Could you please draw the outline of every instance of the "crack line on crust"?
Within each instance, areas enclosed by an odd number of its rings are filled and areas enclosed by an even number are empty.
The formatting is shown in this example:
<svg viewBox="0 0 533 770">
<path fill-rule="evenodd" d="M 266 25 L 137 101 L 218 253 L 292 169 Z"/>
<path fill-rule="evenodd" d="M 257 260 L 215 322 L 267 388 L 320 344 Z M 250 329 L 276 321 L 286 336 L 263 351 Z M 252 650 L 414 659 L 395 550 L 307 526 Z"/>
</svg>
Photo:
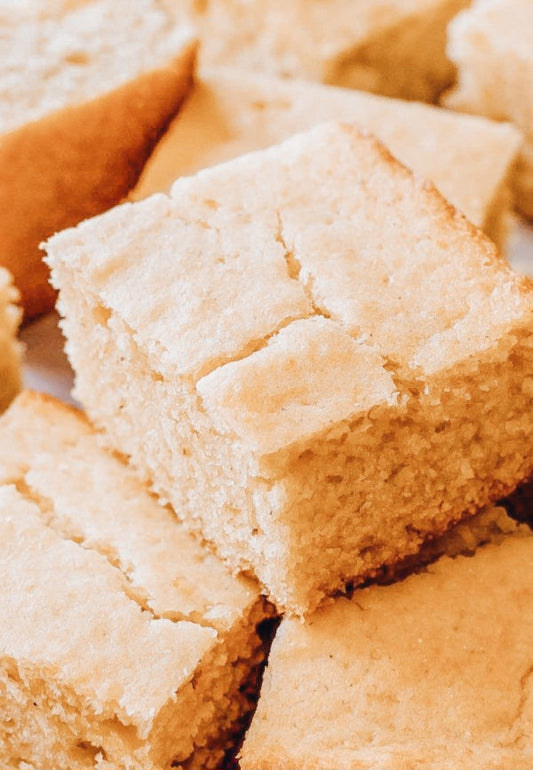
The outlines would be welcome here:
<svg viewBox="0 0 533 770">
<path fill-rule="evenodd" d="M 290 278 L 298 281 L 302 287 L 313 310 L 313 315 L 331 319 L 331 315 L 324 309 L 317 305 L 312 287 L 312 280 L 310 276 L 306 282 L 301 275 L 302 269 L 302 265 L 295 252 L 289 246 L 285 239 L 283 232 L 284 229 L 281 211 L 277 210 L 275 211 L 278 223 L 276 239 L 283 249 L 285 258 L 287 264 L 288 274 Z"/>
<path fill-rule="evenodd" d="M 37 507 L 41 515 L 44 525 L 64 540 L 69 541 L 88 551 L 92 551 L 107 561 L 110 567 L 119 572 L 123 580 L 123 593 L 143 611 L 151 615 L 154 620 L 165 619 L 175 622 L 186 621 L 211 629 L 212 625 L 208 623 L 200 616 L 193 612 L 188 614 L 173 610 L 160 613 L 155 612 L 150 605 L 150 599 L 141 586 L 134 584 L 130 571 L 123 563 L 118 553 L 111 546 L 98 543 L 88 544 L 82 533 L 78 535 L 70 531 L 60 523 L 60 517 L 57 513 L 53 500 L 42 495 L 28 483 L 25 477 L 21 476 L 15 479 L 10 479 L 7 483 L 13 484 L 20 496 Z"/>
</svg>

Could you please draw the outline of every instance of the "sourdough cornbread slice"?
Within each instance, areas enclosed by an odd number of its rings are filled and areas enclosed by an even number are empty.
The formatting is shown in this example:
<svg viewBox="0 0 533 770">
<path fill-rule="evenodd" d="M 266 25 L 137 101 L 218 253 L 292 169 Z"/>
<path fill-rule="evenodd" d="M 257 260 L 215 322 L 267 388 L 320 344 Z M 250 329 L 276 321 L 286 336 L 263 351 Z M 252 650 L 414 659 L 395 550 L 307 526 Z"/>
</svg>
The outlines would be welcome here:
<svg viewBox="0 0 533 770">
<path fill-rule="evenodd" d="M 10 274 L 4 269 L 0 267 L 0 413 L 4 410 L 19 390 L 21 385 L 20 363 L 21 347 L 16 338 L 21 315 L 20 310 L 15 303 L 18 299 L 18 292 L 14 289 Z"/>
<path fill-rule="evenodd" d="M 217 558 L 190 538 L 172 515 L 152 498 L 122 462 L 98 447 L 94 433 L 82 416 L 50 398 L 24 392 L 0 419 L 0 572 L 2 584 L 0 639 L 0 766 L 5 767 L 44 768 L 168 768 L 172 762 L 187 768 L 217 768 L 234 741 L 240 717 L 251 706 L 243 692 L 264 654 L 255 626 L 268 614 L 253 581 L 232 578 Z"/>
<path fill-rule="evenodd" d="M 486 238 L 448 205 L 430 184 L 413 176 L 373 138 L 346 124 L 325 124 L 267 150 L 245 156 L 176 182 L 169 197 L 159 194 L 137 204 L 126 204 L 49 240 L 47 249 L 76 380 L 76 393 L 110 445 L 131 456 L 134 466 L 163 499 L 171 501 L 188 528 L 200 531 L 234 569 L 252 569 L 281 608 L 302 614 L 349 581 L 359 581 L 414 551 L 426 536 L 443 531 L 451 522 L 504 495 L 532 471 L 531 396 L 533 294 L 529 280 L 514 273 Z"/>
<path fill-rule="evenodd" d="M 0 213 L 0 263 L 13 273 L 28 318 L 52 308 L 55 301 L 38 243 L 55 232 L 100 212 L 119 202 L 136 182 L 143 164 L 189 89 L 195 47 L 190 31 L 180 26 L 172 3 L 161 0 L 78 0 L 58 2 L 0 0 L 0 34 L 2 38 L 2 56 L 0 66 Z"/>
<path fill-rule="evenodd" d="M 446 26 L 450 19 L 460 10 L 468 5 L 468 0 L 313 0 L 219 0 L 199 3 L 194 0 L 188 0 L 193 19 L 198 28 L 202 43 L 200 54 L 203 63 L 216 66 L 229 65 L 245 70 L 256 70 L 275 75 L 319 81 L 331 84 L 359 88 L 391 96 L 424 100 L 435 100 L 441 90 L 453 81 L 453 68 L 445 54 Z"/>
<path fill-rule="evenodd" d="M 469 9 L 458 16 L 449 27 L 448 38 L 448 53 L 458 67 L 458 84 L 445 98 L 446 105 L 461 110 L 515 123 L 525 135 L 525 139 L 516 173 L 516 194 L 518 207 L 529 217 L 533 217 L 533 4 L 528 0 L 476 0 Z"/>
<path fill-rule="evenodd" d="M 257 709 L 242 750 L 241 770 L 445 770 L 529 770 L 533 765 L 532 723 L 533 719 L 531 634 L 533 630 L 533 537 L 515 534 L 496 544 L 483 545 L 473 556 L 444 557 L 424 571 L 390 586 L 371 586 L 354 592 L 351 602 L 342 598 L 310 617 L 304 625 L 291 619 L 283 619 L 272 647 Z"/>
<path fill-rule="evenodd" d="M 495 241 L 502 243 L 505 239 L 509 202 L 508 176 L 521 143 L 521 135 L 509 125 L 456 114 L 425 105 L 384 98 L 363 92 L 316 84 L 280 80 L 229 69 L 204 70 L 196 77 L 193 88 L 179 113 L 151 156 L 129 198 L 139 200 L 154 192 L 167 191 L 175 179 L 250 151 L 264 148 L 320 123 L 332 119 L 358 123 L 377 135 L 403 163 L 434 182 L 443 195 Z"/>
</svg>

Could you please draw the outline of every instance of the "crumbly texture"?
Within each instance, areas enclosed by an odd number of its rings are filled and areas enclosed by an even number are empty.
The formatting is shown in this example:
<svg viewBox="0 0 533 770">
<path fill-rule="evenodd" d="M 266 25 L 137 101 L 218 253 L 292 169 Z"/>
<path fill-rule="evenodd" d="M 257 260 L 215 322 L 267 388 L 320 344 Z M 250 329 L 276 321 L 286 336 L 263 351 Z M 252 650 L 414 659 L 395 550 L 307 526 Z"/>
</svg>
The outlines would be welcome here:
<svg viewBox="0 0 533 770">
<path fill-rule="evenodd" d="M 473 516 L 453 524 L 442 534 L 436 537 L 429 537 L 421 546 L 418 551 L 390 567 L 385 567 L 366 584 L 389 584 L 403 579 L 416 572 L 422 571 L 425 567 L 444 555 L 452 557 L 459 555 L 473 555 L 480 546 L 489 543 L 499 544 L 509 535 L 530 536 L 532 531 L 529 526 L 510 516 L 502 504 L 482 510 Z M 353 594 L 357 597 L 357 591 Z"/>
<path fill-rule="evenodd" d="M 21 316 L 21 312 L 16 303 L 18 299 L 18 293 L 13 286 L 10 274 L 0 266 L 0 413 L 5 409 L 21 387 L 21 379 L 20 362 L 22 349 L 20 344 L 17 340 L 16 336 Z"/>
<path fill-rule="evenodd" d="M 144 162 L 178 108 L 190 85 L 195 48 L 189 31 L 178 25 L 163 0 L 69 2 L 22 2 L 19 7 L 9 0 L 1 0 L 0 5 L 0 33 L 5 44 L 0 73 L 0 164 L 2 168 L 0 183 L 0 263 L 13 273 L 27 317 L 52 309 L 55 299 L 38 244 L 51 234 L 101 212 L 120 201 L 136 182 Z"/>
<path fill-rule="evenodd" d="M 140 203 L 127 204 L 48 241 L 47 250 L 64 320 L 68 354 L 76 372 L 76 393 L 110 444 L 129 455 L 141 476 L 222 554 L 234 570 L 252 569 L 281 608 L 301 614 L 347 582 L 363 580 L 415 550 L 428 535 L 444 531 L 451 522 L 498 499 L 531 473 L 533 460 L 531 427 L 533 294 L 530 281 L 513 273 L 491 243 L 443 200 L 431 185 L 412 176 L 373 138 L 348 125 L 328 123 L 276 146 L 178 180 L 170 197 L 158 194 Z"/>
<path fill-rule="evenodd" d="M 448 54 L 458 67 L 458 81 L 456 86 L 445 98 L 445 104 L 453 108 L 490 117 L 495 119 L 512 121 L 520 128 L 525 136 L 519 163 L 516 168 L 515 181 L 517 205 L 529 218 L 533 216 L 533 6 L 529 0 L 476 0 L 469 10 L 463 12 L 453 21 L 449 28 Z"/>
<path fill-rule="evenodd" d="M 215 0 L 204 2 L 189 0 L 192 17 L 198 28 L 202 43 L 200 54 L 201 61 L 210 66 L 231 65 L 246 71 L 253 70 L 279 76 L 318 81 L 330 84 L 358 88 L 386 95 L 432 102 L 453 79 L 453 68 L 445 54 L 446 25 L 459 10 L 469 5 L 467 0 L 336 0 Z"/>
<path fill-rule="evenodd" d="M 285 81 L 229 69 L 204 70 L 196 77 L 194 87 L 178 115 L 146 164 L 138 183 L 129 196 L 129 200 L 138 200 L 158 191 L 167 191 L 178 176 L 187 175 L 253 150 L 262 149 L 327 120 L 355 122 L 377 135 L 400 161 L 435 184 L 445 197 L 494 240 L 502 244 L 505 240 L 511 196 L 507 181 L 521 142 L 521 135 L 509 125 L 502 125 L 480 118 L 467 117 L 425 105 L 384 98 L 363 92 L 310 83 Z"/>
<path fill-rule="evenodd" d="M 471 556 L 444 557 L 423 572 L 389 586 L 373 586 L 355 592 L 351 601 L 341 599 L 310 617 L 305 625 L 290 619 L 283 620 L 273 644 L 257 710 L 242 750 L 240 770 L 426 770 L 502 770 L 529 770 L 533 765 L 533 744 L 531 736 L 533 709 L 531 638 L 533 631 L 533 539 L 530 535 L 506 537 L 499 545 L 488 544 Z"/>
<path fill-rule="evenodd" d="M 167 768 L 171 762 L 187 767 L 216 769 L 236 738 L 240 721 L 251 705 L 244 689 L 256 675 L 264 652 L 255 626 L 269 614 L 253 581 L 232 578 L 220 562 L 182 530 L 171 511 L 160 506 L 119 459 L 99 449 L 94 432 L 80 414 L 45 396 L 24 392 L 0 419 L 0 570 L 3 588 L 2 615 L 11 619 L 0 630 L 0 762 L 6 767 L 68 767 Z"/>
</svg>

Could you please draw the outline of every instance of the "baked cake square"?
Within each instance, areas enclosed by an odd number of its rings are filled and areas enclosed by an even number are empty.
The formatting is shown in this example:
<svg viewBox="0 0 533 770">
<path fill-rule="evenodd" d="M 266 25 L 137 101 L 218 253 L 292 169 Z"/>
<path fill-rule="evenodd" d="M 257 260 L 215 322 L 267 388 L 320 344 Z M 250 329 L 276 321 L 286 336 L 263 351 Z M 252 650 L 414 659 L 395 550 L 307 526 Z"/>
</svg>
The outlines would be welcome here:
<svg viewBox="0 0 533 770">
<path fill-rule="evenodd" d="M 264 652 L 255 626 L 269 613 L 252 581 L 230 576 L 219 560 L 185 533 L 171 513 L 152 498 L 119 458 L 99 449 L 94 432 L 82 415 L 48 397 L 24 392 L 0 418 L 0 573 L 2 585 L 0 636 L 0 763 L 2 767 L 67 768 L 111 767 L 132 770 L 163 768 L 219 768 L 226 751 L 235 742 L 240 720 L 251 705 L 246 696 Z"/>
<path fill-rule="evenodd" d="M 76 393 L 108 443 L 125 454 L 162 499 L 170 501 L 189 529 L 200 532 L 235 570 L 253 570 L 281 609 L 302 615 L 348 583 L 361 582 L 383 567 L 417 550 L 424 539 L 509 492 L 533 470 L 531 418 L 533 291 L 529 280 L 514 273 L 488 240 L 448 204 L 430 184 L 410 174 L 373 138 L 348 124 L 326 124 L 267 149 L 178 180 L 170 193 L 120 207 L 50 239 L 47 248 L 70 358 L 76 373 Z"/>
<path fill-rule="evenodd" d="M 502 120 L 512 121 L 520 128 L 525 138 L 515 176 L 517 204 L 526 216 L 533 217 L 533 4 L 528 0 L 477 0 L 450 24 L 448 32 L 448 54 L 457 66 L 457 84 L 445 98 L 445 104 L 453 108 Z"/>
<path fill-rule="evenodd" d="M 44 238 L 120 202 L 137 180 L 144 163 L 190 88 L 196 45 L 189 28 L 185 28 L 172 4 L 161 0 L 61 0 L 52 2 L 0 0 L 0 33 L 2 40 L 2 58 L 0 64 L 0 167 L 0 264 L 12 271 L 27 318 L 52 309 L 56 299 L 38 246 Z"/>
<path fill-rule="evenodd" d="M 283 620 L 273 643 L 257 709 L 243 746 L 240 762 L 241 770 L 332 770 L 503 770 L 529 770 L 533 765 L 532 721 L 533 717 L 531 646 L 533 627 L 533 538 L 519 529 L 497 542 L 484 545 L 474 554 L 445 557 L 401 582 L 386 586 L 373 585 L 356 591 L 350 601 L 342 598 L 307 619 L 305 624 L 289 618 Z"/>
</svg>

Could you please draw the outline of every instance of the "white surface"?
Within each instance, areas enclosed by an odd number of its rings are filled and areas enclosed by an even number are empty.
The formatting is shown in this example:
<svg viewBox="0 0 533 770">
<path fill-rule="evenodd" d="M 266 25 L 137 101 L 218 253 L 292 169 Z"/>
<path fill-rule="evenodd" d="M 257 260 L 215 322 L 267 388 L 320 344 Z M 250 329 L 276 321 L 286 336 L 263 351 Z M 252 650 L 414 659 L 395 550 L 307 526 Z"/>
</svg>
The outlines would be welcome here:
<svg viewBox="0 0 533 770">
<path fill-rule="evenodd" d="M 73 374 L 63 351 L 63 339 L 58 327 L 57 314 L 53 313 L 34 322 L 23 329 L 21 336 L 26 346 L 26 361 L 24 369 L 24 383 L 26 387 L 52 394 L 62 400 L 71 403 L 75 403 L 70 396 L 73 383 Z M 533 277 L 533 225 L 517 219 L 513 226 L 509 240 L 508 255 L 511 262 L 516 269 Z"/>
<path fill-rule="evenodd" d="M 511 231 L 508 246 L 508 256 L 511 263 L 515 269 L 533 277 L 533 223 L 528 223 L 524 220 L 518 220 L 518 217 Z"/>
<path fill-rule="evenodd" d="M 21 338 L 26 347 L 24 374 L 24 387 L 51 394 L 64 401 L 74 403 L 70 395 L 73 383 L 73 373 L 63 350 L 64 341 L 58 326 L 58 317 L 56 313 L 51 313 L 26 326 L 22 331 Z"/>
</svg>

